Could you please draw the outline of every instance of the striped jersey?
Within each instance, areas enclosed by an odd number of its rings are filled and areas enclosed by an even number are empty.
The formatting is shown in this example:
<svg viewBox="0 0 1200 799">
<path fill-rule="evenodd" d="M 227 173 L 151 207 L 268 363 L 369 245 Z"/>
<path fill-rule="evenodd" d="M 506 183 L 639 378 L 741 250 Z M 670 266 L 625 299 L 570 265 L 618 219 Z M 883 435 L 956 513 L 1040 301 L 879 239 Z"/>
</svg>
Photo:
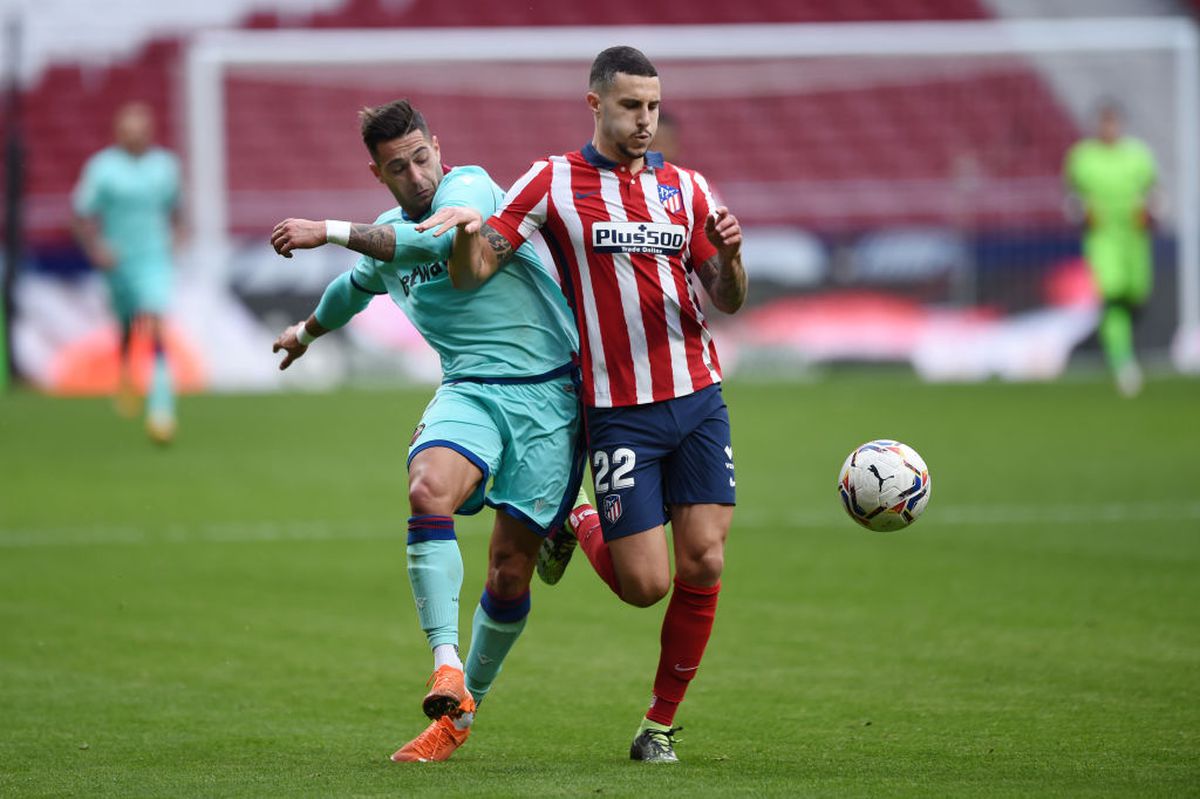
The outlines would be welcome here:
<svg viewBox="0 0 1200 799">
<path fill-rule="evenodd" d="M 688 395 L 722 380 L 718 359 L 693 282 L 694 267 L 717 253 L 704 234 L 705 219 L 716 204 L 704 176 L 665 162 L 657 152 L 647 152 L 644 168 L 637 174 L 603 156 L 590 143 L 581 150 L 536 162 L 509 190 L 499 210 L 486 222 L 516 249 L 540 228 L 550 248 L 579 331 L 584 403 L 592 407 L 618 407 L 656 402 Z"/>
</svg>

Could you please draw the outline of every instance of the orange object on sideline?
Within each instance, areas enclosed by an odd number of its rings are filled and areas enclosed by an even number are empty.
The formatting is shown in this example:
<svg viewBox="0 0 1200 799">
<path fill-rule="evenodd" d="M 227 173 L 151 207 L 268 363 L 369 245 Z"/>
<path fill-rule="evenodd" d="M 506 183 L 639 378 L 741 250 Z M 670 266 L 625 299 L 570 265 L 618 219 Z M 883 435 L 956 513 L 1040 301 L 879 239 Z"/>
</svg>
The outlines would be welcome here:
<svg viewBox="0 0 1200 799">
<path fill-rule="evenodd" d="M 74 396 L 110 395 L 116 392 L 120 376 L 119 353 L 119 334 L 116 327 L 110 325 L 92 331 L 61 348 L 55 355 L 48 392 L 55 395 Z M 207 385 L 203 359 L 197 350 L 178 329 L 166 323 L 165 330 L 165 344 L 176 391 L 180 393 L 202 392 Z M 132 379 L 137 390 L 144 394 L 149 384 L 153 365 L 153 349 L 150 338 L 135 327 L 131 344 Z"/>
</svg>

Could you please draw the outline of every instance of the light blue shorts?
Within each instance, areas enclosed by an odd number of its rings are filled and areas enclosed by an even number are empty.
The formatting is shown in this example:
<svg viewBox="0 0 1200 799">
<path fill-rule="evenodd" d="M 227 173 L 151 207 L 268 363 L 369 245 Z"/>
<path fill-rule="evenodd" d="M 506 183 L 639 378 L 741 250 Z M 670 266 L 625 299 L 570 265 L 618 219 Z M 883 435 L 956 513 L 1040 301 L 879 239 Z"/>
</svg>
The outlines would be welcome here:
<svg viewBox="0 0 1200 799">
<path fill-rule="evenodd" d="M 105 275 L 114 312 L 120 320 L 128 322 L 141 315 L 163 315 L 167 311 L 172 283 L 172 275 L 170 263 L 156 259 L 139 259 L 131 261 L 123 261 Z"/>
<path fill-rule="evenodd" d="M 562 523 L 578 492 L 585 463 L 578 394 L 569 375 L 535 383 L 502 384 L 471 382 L 448 383 L 440 386 L 424 413 L 410 444 L 408 462 L 419 452 L 430 447 L 449 447 L 464 456 L 482 471 L 483 478 L 475 493 L 458 509 L 459 514 L 477 514 L 485 505 L 501 510 L 528 525 L 534 532 L 544 535 Z"/>
</svg>

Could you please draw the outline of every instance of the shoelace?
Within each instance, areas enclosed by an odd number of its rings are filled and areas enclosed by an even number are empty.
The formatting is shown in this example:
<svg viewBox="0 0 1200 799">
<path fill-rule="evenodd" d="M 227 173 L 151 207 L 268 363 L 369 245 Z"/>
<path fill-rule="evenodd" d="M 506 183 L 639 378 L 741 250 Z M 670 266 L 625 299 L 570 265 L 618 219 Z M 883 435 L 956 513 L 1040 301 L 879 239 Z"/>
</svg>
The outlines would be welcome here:
<svg viewBox="0 0 1200 799">
<path fill-rule="evenodd" d="M 450 733 L 439 722 L 427 728 L 413 743 L 412 750 L 421 757 L 431 758 L 436 754 L 443 742 L 453 744 L 454 740 Z"/>
<path fill-rule="evenodd" d="M 645 732 L 648 736 L 648 741 L 655 750 L 655 754 L 659 754 L 673 751 L 674 734 L 683 730 L 682 726 L 679 727 L 673 727 L 667 730 L 662 730 L 655 728 L 648 728 Z"/>
</svg>

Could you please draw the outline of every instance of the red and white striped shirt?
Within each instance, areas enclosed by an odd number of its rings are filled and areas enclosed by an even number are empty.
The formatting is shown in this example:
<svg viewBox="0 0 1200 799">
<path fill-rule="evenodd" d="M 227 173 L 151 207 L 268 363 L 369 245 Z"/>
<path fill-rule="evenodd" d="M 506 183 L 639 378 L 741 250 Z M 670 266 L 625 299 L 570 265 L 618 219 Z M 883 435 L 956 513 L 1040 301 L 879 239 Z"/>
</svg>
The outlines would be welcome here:
<svg viewBox="0 0 1200 799">
<path fill-rule="evenodd" d="M 704 176 L 664 162 L 659 153 L 647 153 L 644 169 L 636 174 L 603 156 L 590 144 L 578 151 L 536 162 L 509 190 L 500 209 L 486 222 L 516 249 L 540 228 L 552 254 L 579 330 L 585 405 L 593 407 L 621 407 L 683 397 L 722 380 L 716 350 L 692 281 L 694 267 L 717 253 L 704 234 L 705 219 L 716 204 Z"/>
</svg>

